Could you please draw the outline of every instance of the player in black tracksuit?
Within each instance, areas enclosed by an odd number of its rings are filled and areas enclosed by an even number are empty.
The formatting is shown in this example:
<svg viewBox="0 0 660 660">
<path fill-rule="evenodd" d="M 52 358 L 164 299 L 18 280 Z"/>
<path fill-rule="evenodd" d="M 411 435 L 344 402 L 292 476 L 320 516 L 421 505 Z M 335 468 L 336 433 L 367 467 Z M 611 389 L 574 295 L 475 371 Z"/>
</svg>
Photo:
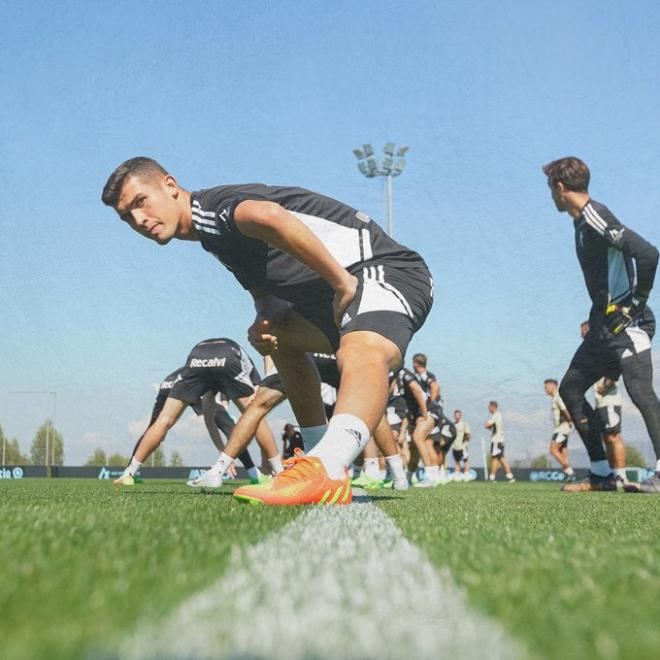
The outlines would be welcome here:
<svg viewBox="0 0 660 660">
<path fill-rule="evenodd" d="M 589 319 L 589 331 L 574 356 L 560 386 L 560 394 L 588 451 L 591 462 L 591 473 L 583 483 L 566 485 L 564 490 L 601 490 L 616 487 L 608 477 L 609 469 L 602 441 L 602 428 L 596 415 L 584 396 L 586 391 L 603 376 L 615 381 L 622 376 L 630 397 L 642 414 L 658 460 L 656 476 L 641 486 L 646 492 L 660 492 L 660 401 L 653 390 L 651 344 L 655 329 L 655 318 L 647 303 L 654 281 L 659 256 L 656 248 L 620 222 L 607 207 L 591 199 L 588 192 L 589 170 L 583 162 L 575 158 L 564 158 L 544 166 L 557 210 L 570 213 L 574 220 L 576 252 L 592 304 Z"/>
</svg>

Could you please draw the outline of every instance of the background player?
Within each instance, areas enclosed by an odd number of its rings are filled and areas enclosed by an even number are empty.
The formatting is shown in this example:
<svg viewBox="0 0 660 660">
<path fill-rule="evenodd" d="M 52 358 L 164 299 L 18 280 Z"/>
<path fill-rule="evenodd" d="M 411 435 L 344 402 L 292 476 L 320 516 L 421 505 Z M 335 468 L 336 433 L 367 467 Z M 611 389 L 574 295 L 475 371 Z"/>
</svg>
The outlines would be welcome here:
<svg viewBox="0 0 660 660">
<path fill-rule="evenodd" d="M 285 460 L 293 457 L 297 450 L 304 451 L 304 445 L 302 436 L 298 429 L 297 431 L 292 424 L 288 423 L 284 426 L 282 437 L 282 455 Z"/>
<path fill-rule="evenodd" d="M 511 483 L 516 482 L 509 465 L 504 456 L 504 448 L 505 442 L 504 433 L 503 420 L 496 401 L 490 401 L 488 407 L 489 412 L 491 416 L 485 424 L 485 428 L 491 430 L 491 445 L 490 449 L 491 459 L 491 467 L 489 477 L 489 481 L 495 481 L 497 472 L 500 466 L 505 470 L 505 474 L 508 482 Z"/>
<path fill-rule="evenodd" d="M 625 486 L 628 482 L 626 472 L 626 452 L 622 434 L 622 398 L 616 381 L 603 377 L 594 385 L 593 390 L 596 408 L 596 412 L 603 430 L 603 438 L 608 459 L 610 466 L 618 481 L 618 485 Z"/>
<path fill-rule="evenodd" d="M 568 457 L 568 440 L 572 425 L 570 414 L 559 394 L 557 380 L 553 379 L 546 379 L 544 382 L 545 393 L 552 398 L 551 410 L 553 425 L 553 433 L 550 444 L 550 453 L 560 465 L 565 475 L 565 481 L 570 482 L 575 481 L 575 476 L 573 468 L 570 465 Z"/>
<path fill-rule="evenodd" d="M 455 465 L 454 470 L 454 480 L 468 480 L 469 461 L 468 458 L 468 445 L 471 435 L 471 430 L 468 422 L 464 420 L 461 410 L 454 410 L 454 419 L 456 431 L 456 437 L 453 444 L 453 457 Z M 463 473 L 461 473 L 461 462 L 463 465 Z"/>
<path fill-rule="evenodd" d="M 589 453 L 590 471 L 584 485 L 591 490 L 609 490 L 617 488 L 611 473 L 601 438 L 602 429 L 594 411 L 585 398 L 586 390 L 603 376 L 612 378 L 621 374 L 631 399 L 642 415 L 654 449 L 657 462 L 655 475 L 640 485 L 641 491 L 660 493 L 660 401 L 654 392 L 651 341 L 655 331 L 655 318 L 646 303 L 653 287 L 659 254 L 656 248 L 620 222 L 607 207 L 591 199 L 588 190 L 590 179 L 589 167 L 577 157 L 566 157 L 551 162 L 543 167 L 556 209 L 569 214 L 574 221 L 576 250 L 592 305 L 589 317 L 589 330 L 573 358 L 560 386 L 560 394 L 569 410 L 575 426 Z"/>
<path fill-rule="evenodd" d="M 185 367 L 179 370 L 168 391 L 160 411 L 136 446 L 130 462 L 115 484 L 131 483 L 132 478 L 145 460 L 162 442 L 171 428 L 176 424 L 186 407 L 198 405 L 204 394 L 223 392 L 241 411 L 245 411 L 256 391 L 260 377 L 247 353 L 234 341 L 224 338 L 203 340 L 194 346 L 187 358 Z M 282 471 L 281 457 L 277 453 L 272 432 L 265 422 L 261 422 L 256 430 L 261 447 L 269 447 L 269 462 L 275 474 Z M 190 485 L 213 487 L 219 487 L 224 470 L 211 480 L 209 471 Z"/>
</svg>

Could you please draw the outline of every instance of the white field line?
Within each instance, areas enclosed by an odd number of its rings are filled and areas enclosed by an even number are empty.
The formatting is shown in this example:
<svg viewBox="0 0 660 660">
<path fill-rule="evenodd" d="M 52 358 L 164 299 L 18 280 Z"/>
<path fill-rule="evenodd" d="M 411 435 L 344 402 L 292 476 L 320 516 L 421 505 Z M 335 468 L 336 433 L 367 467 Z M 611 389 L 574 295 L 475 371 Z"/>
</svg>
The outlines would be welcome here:
<svg viewBox="0 0 660 660">
<path fill-rule="evenodd" d="M 521 658 L 524 654 L 496 622 L 470 609 L 463 594 L 446 571 L 438 572 L 416 546 L 410 543 L 382 510 L 366 500 L 349 506 L 311 507 L 281 530 L 242 552 L 236 549 L 222 578 L 186 600 L 161 623 L 143 628 L 118 651 L 121 658 L 275 658 L 279 659 L 322 658 L 459 658 Z"/>
</svg>

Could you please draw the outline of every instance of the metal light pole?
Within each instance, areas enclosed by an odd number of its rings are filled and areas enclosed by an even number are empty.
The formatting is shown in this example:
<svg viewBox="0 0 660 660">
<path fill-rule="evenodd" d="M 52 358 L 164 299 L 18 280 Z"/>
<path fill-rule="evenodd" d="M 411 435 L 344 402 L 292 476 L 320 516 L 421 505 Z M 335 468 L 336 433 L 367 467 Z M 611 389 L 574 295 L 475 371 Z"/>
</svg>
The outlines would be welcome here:
<svg viewBox="0 0 660 660">
<path fill-rule="evenodd" d="M 50 465 L 54 464 L 55 441 L 53 440 L 51 449 L 50 436 L 50 428 L 55 426 L 55 422 L 57 398 L 57 391 L 40 391 L 30 390 L 28 391 L 11 391 L 10 394 L 27 395 L 48 395 L 53 397 L 52 416 L 50 422 L 46 427 L 45 468 L 46 466 L 47 474 Z M 3 452 L 3 463 L 4 461 L 4 450 Z"/>
<path fill-rule="evenodd" d="M 386 177 L 387 233 L 393 237 L 393 214 L 392 189 L 393 177 L 399 176 L 405 167 L 406 163 L 404 156 L 410 147 L 402 146 L 395 153 L 395 143 L 388 143 L 383 147 L 385 157 L 380 164 L 375 157 L 373 147 L 367 143 L 361 148 L 352 150 L 358 160 L 359 171 L 368 178 L 379 176 Z"/>
</svg>

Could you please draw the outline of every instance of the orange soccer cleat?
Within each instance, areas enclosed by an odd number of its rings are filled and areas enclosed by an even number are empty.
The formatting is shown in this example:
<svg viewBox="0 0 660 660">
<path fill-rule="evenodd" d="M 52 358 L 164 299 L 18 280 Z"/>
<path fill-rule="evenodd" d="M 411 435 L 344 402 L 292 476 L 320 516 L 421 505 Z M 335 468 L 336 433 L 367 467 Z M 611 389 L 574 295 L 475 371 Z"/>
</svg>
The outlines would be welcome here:
<svg viewBox="0 0 660 660">
<path fill-rule="evenodd" d="M 248 485 L 238 488 L 234 493 L 234 497 L 241 502 L 256 505 L 263 504 L 272 505 L 289 506 L 312 504 L 349 504 L 352 500 L 351 484 L 347 475 L 344 479 L 334 480 L 329 478 L 321 460 L 315 457 L 303 456 L 297 456 L 292 459 L 288 467 L 269 483 L 254 486 Z"/>
</svg>

